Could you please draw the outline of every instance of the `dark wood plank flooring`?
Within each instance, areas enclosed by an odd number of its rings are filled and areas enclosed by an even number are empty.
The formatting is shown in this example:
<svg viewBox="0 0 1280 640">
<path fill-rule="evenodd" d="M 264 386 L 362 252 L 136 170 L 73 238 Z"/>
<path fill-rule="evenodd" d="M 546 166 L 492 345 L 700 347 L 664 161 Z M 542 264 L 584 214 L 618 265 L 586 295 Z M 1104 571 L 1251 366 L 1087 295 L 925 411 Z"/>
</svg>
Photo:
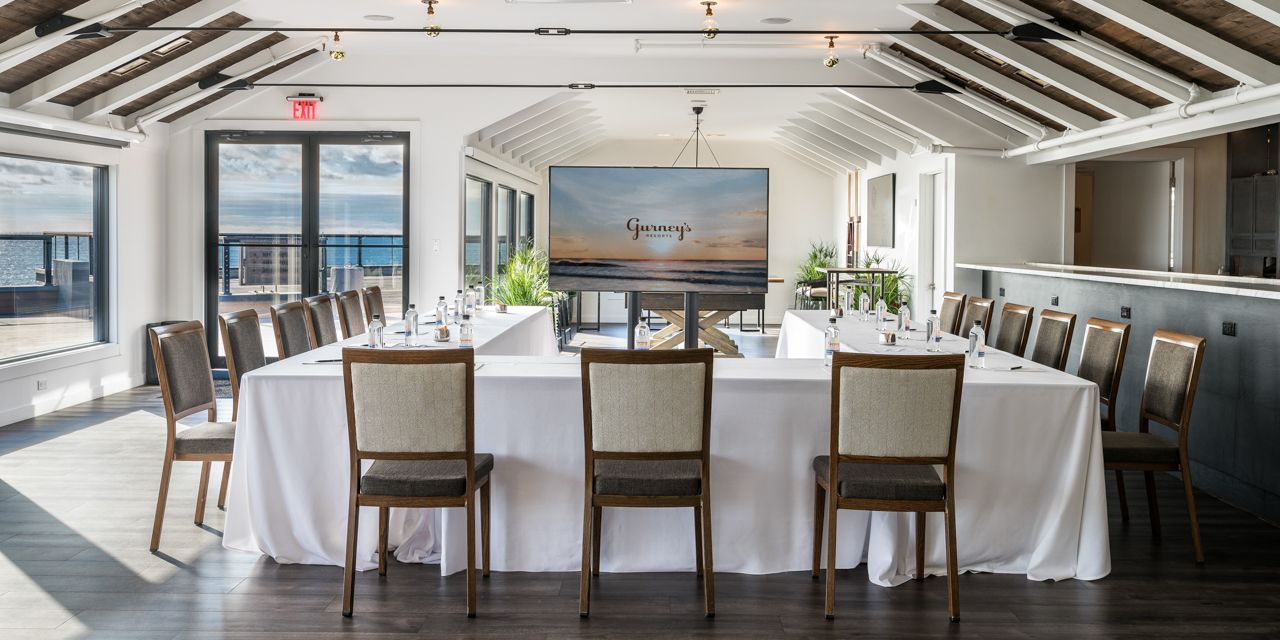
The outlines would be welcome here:
<svg viewBox="0 0 1280 640">
<path fill-rule="evenodd" d="M 287 565 L 220 547 L 224 514 L 211 506 L 204 528 L 192 524 L 199 464 L 177 463 L 160 554 L 147 552 L 163 447 L 162 405 L 156 388 L 139 388 L 0 429 L 0 639 L 336 638 L 341 637 L 535 638 L 816 637 L 1145 638 L 1280 637 L 1280 530 L 1203 493 L 1198 496 L 1208 563 L 1194 566 L 1179 482 L 1162 475 L 1159 484 L 1165 536 L 1151 538 L 1139 474 L 1129 481 L 1134 520 L 1122 524 L 1111 486 L 1113 574 L 1099 581 L 1032 582 L 1019 575 L 965 575 L 961 577 L 962 623 L 947 622 L 944 578 L 887 589 L 868 583 L 864 568 L 838 572 L 837 620 L 823 618 L 823 586 L 804 572 L 762 576 L 717 573 L 717 618 L 703 618 L 700 585 L 691 574 L 607 574 L 596 580 L 591 619 L 577 617 L 578 574 L 497 574 L 479 582 L 479 618 L 466 619 L 464 575 L 440 578 L 437 566 L 392 564 L 386 579 L 369 572 L 359 575 L 355 617 L 340 616 L 341 570 L 335 567 Z"/>
</svg>

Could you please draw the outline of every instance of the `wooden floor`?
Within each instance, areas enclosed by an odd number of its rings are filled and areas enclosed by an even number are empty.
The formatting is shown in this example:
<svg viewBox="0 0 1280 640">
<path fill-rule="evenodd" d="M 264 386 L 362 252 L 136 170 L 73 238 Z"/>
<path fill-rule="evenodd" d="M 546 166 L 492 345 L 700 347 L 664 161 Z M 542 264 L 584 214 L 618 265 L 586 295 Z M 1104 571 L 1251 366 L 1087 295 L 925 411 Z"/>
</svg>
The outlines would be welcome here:
<svg viewBox="0 0 1280 640">
<path fill-rule="evenodd" d="M 479 618 L 465 617 L 465 576 L 440 577 L 437 566 L 392 564 L 386 579 L 371 571 L 359 575 L 355 617 L 340 616 L 341 568 L 284 564 L 220 548 L 223 514 L 212 507 L 203 529 L 192 524 L 199 464 L 177 463 L 161 554 L 146 551 L 163 450 L 162 406 L 155 387 L 134 390 L 0 429 L 0 638 L 118 638 L 123 639 L 409 637 L 461 638 L 890 637 L 1235 638 L 1280 636 L 1280 530 L 1209 496 L 1198 496 L 1208 563 L 1194 566 L 1179 483 L 1165 476 L 1159 482 L 1165 537 L 1150 537 L 1138 474 L 1130 481 L 1135 517 L 1127 527 L 1112 513 L 1113 574 L 1099 581 L 1032 582 L 1019 575 L 963 575 L 961 581 L 962 623 L 947 622 L 944 578 L 887 589 L 870 584 L 863 568 L 839 572 L 836 620 L 823 619 L 823 586 L 804 573 L 757 576 L 717 573 L 717 618 L 704 618 L 699 585 L 692 574 L 607 574 L 596 580 L 590 620 L 577 617 L 578 574 L 496 574 L 479 582 Z"/>
</svg>

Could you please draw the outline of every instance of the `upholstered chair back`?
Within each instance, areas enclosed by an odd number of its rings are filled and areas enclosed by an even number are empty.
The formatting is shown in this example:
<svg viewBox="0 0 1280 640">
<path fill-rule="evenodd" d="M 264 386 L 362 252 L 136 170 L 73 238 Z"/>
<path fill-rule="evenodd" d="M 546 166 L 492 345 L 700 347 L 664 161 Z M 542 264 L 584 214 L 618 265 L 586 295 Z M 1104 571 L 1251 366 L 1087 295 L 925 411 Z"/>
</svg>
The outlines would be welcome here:
<svg viewBox="0 0 1280 640">
<path fill-rule="evenodd" d="M 974 324 L 974 321 L 982 321 L 982 327 L 986 333 L 988 342 L 992 340 L 993 334 L 990 320 L 994 301 L 989 299 L 973 297 L 969 298 L 965 306 L 965 311 L 958 329 L 957 334 L 963 337 L 967 337 Z"/>
<path fill-rule="evenodd" d="M 164 398 L 172 415 L 176 419 L 198 410 L 212 407 L 215 402 L 215 394 L 205 332 L 201 323 L 196 320 L 182 323 L 153 328 L 151 338 Z"/>
<path fill-rule="evenodd" d="M 996 349 L 1022 357 L 1024 353 L 1029 332 L 1033 308 L 1027 306 L 1005 303 L 1002 308 L 1000 323 L 994 345 Z"/>
<path fill-rule="evenodd" d="M 266 365 L 264 348 L 261 333 L 261 327 L 257 312 L 251 308 L 243 311 L 220 315 L 220 326 L 222 330 L 229 374 L 237 387 L 244 374 Z"/>
<path fill-rule="evenodd" d="M 338 337 L 334 321 L 334 314 L 332 302 L 328 295 L 320 295 L 305 299 L 308 314 L 309 330 L 312 346 L 316 348 L 337 342 Z"/>
<path fill-rule="evenodd" d="M 960 329 L 958 325 L 967 297 L 966 295 L 949 292 L 944 293 L 942 305 L 939 316 L 943 331 L 953 334 L 958 334 Z"/>
<path fill-rule="evenodd" d="M 388 453 L 436 453 L 465 452 L 467 447 L 468 364 L 462 362 L 420 363 L 348 362 L 351 410 L 353 410 L 355 439 L 358 451 Z"/>
<path fill-rule="evenodd" d="M 1123 356 L 1126 351 L 1130 325 L 1091 318 L 1087 323 L 1079 368 L 1077 373 L 1078 377 L 1095 383 L 1099 388 L 1101 399 L 1106 403 L 1114 402 L 1123 363 Z"/>
<path fill-rule="evenodd" d="M 852 364 L 839 367 L 838 454 L 843 455 L 878 457 L 912 457 L 946 458 L 951 450 L 958 370 L 954 368 L 909 369 L 905 368 L 868 368 Z"/>
<path fill-rule="evenodd" d="M 589 365 L 591 381 L 592 445 L 595 451 L 641 453 L 697 452 L 702 448 L 706 367 L 704 363 L 629 364 L 596 362 Z"/>
<path fill-rule="evenodd" d="M 1171 427 L 1182 428 L 1187 417 L 1195 394 L 1205 341 L 1201 338 L 1159 330 L 1154 336 L 1149 359 L 1142 400 L 1143 417 L 1153 418 Z"/>
<path fill-rule="evenodd" d="M 359 292 L 354 290 L 337 293 L 337 298 L 339 323 L 342 330 L 343 338 L 349 338 L 366 332 L 366 326 Z"/>
<path fill-rule="evenodd" d="M 1030 359 L 1038 364 L 1061 370 L 1065 368 L 1075 324 L 1075 315 L 1045 310 L 1040 314 L 1040 321 L 1036 339 Z"/>
<path fill-rule="evenodd" d="M 385 326 L 387 317 L 384 309 L 383 300 L 380 287 L 375 286 L 366 287 L 362 290 L 364 305 L 364 313 L 366 318 L 371 320 L 374 315 L 379 315 Z"/>
<path fill-rule="evenodd" d="M 271 306 L 271 314 L 279 357 L 283 359 L 292 357 L 306 352 L 311 349 L 306 308 L 301 300 L 277 305 Z"/>
</svg>

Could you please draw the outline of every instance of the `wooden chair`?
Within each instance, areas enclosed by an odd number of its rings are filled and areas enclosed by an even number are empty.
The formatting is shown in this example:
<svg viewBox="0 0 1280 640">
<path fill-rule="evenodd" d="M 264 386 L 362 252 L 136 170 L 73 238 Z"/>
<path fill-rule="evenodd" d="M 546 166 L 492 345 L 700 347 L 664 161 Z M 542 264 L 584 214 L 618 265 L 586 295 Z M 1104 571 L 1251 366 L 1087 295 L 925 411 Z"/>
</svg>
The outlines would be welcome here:
<svg viewBox="0 0 1280 640">
<path fill-rule="evenodd" d="M 219 315 L 219 328 L 225 352 L 233 399 L 232 423 L 236 422 L 238 417 L 239 389 L 243 375 L 266 365 L 259 317 L 255 309 L 247 309 Z M 218 508 L 224 508 L 231 464 L 224 461 L 221 487 L 217 504 Z"/>
<path fill-rule="evenodd" d="M 946 544 L 949 618 L 953 622 L 960 621 L 955 522 L 954 459 L 964 368 L 963 354 L 907 356 L 837 353 L 832 361 L 830 455 L 816 457 L 813 462 L 816 477 L 813 561 L 813 578 L 819 578 L 825 501 L 827 526 L 826 618 L 834 619 L 838 509 L 915 512 L 917 579 L 925 578 L 925 513 L 944 512 Z M 885 403 L 877 399 L 888 389 L 913 399 L 911 403 Z M 943 465 L 941 479 L 931 465 Z"/>
<path fill-rule="evenodd" d="M 365 333 L 367 329 L 366 321 L 363 315 L 362 304 L 359 291 L 351 290 L 338 293 L 336 306 L 342 338 L 347 339 Z"/>
<path fill-rule="evenodd" d="M 196 320 L 152 328 L 149 336 L 160 382 L 167 423 L 167 442 L 150 548 L 152 552 L 158 551 L 173 461 L 198 461 L 203 463 L 194 522 L 198 525 L 203 524 L 208 485 L 212 462 L 220 461 L 230 465 L 234 447 L 235 422 L 217 422 L 216 396 L 213 383 L 212 372 L 203 325 Z M 177 421 L 200 411 L 207 411 L 207 422 L 180 432 L 175 429 Z"/>
<path fill-rule="evenodd" d="M 1084 340 L 1077 376 L 1095 383 L 1099 387 L 1101 427 L 1103 431 L 1116 431 L 1114 416 L 1125 355 L 1131 327 L 1127 324 L 1091 318 L 1086 323 Z M 1116 471 L 1117 486 L 1120 497 L 1122 518 L 1126 522 L 1129 518 L 1122 471 Z M 1106 413 L 1101 412 L 1102 407 L 1106 407 Z"/>
<path fill-rule="evenodd" d="M 362 294 L 364 317 L 370 320 L 376 315 L 380 316 L 385 326 L 387 322 L 387 316 L 384 309 L 383 300 L 380 287 L 376 286 L 362 288 Z M 363 333 L 364 329 L 360 331 Z"/>
<path fill-rule="evenodd" d="M 323 294 L 317 296 L 305 298 L 303 301 L 306 306 L 307 314 L 307 325 L 311 348 L 318 348 L 338 341 L 338 335 L 334 320 L 334 313 L 332 301 L 328 295 Z"/>
<path fill-rule="evenodd" d="M 1030 360 L 1039 364 L 1064 371 L 1068 358 L 1076 319 L 1076 315 L 1048 310 L 1043 310 L 1040 315 L 1040 321 L 1036 339 Z"/>
<path fill-rule="evenodd" d="M 585 502 L 580 593 L 580 617 L 589 617 L 590 576 L 599 574 L 602 507 L 692 507 L 694 511 L 695 561 L 696 575 L 704 577 L 705 616 L 714 617 L 714 606 L 709 451 L 712 398 L 713 349 L 646 351 L 583 349 L 581 355 L 585 444 Z"/>
<path fill-rule="evenodd" d="M 490 475 L 495 462 L 493 455 L 474 453 L 474 350 L 468 349 L 425 351 L 394 351 L 344 348 L 343 359 L 351 467 L 348 526 L 343 595 L 343 616 L 352 616 L 357 537 L 360 506 L 379 508 L 379 575 L 386 575 L 389 508 L 465 507 L 467 526 L 467 617 L 476 616 L 475 535 L 476 493 L 479 489 L 483 568 L 484 576 L 489 576 Z M 388 395 L 386 389 L 403 387 L 408 382 L 416 393 Z M 364 460 L 374 460 L 362 477 L 361 468 Z"/>
<path fill-rule="evenodd" d="M 1031 307 L 1009 303 L 1005 303 L 1002 307 L 1000 327 L 995 337 L 994 348 L 1020 357 L 1024 356 L 1032 323 L 1031 319 L 1035 309 Z"/>
<path fill-rule="evenodd" d="M 312 349 L 310 324 L 306 305 L 300 300 L 287 303 L 274 305 L 270 308 L 270 312 L 277 349 L 280 359 L 286 359 L 306 352 Z"/>
<path fill-rule="evenodd" d="M 1121 474 L 1125 470 L 1144 471 L 1153 536 L 1161 534 L 1154 471 L 1175 471 L 1181 473 L 1187 503 L 1196 563 L 1203 564 L 1204 559 L 1188 459 L 1188 432 L 1192 408 L 1204 355 L 1206 340 L 1202 338 L 1161 330 L 1154 334 L 1140 408 L 1138 432 L 1103 431 L 1102 437 L 1104 468 Z M 1177 442 L 1149 433 L 1149 423 L 1153 421 L 1173 429 L 1177 434 Z M 1122 512 L 1128 513 L 1121 487 Z"/>
<path fill-rule="evenodd" d="M 959 335 L 961 328 L 959 324 L 962 312 L 965 308 L 967 297 L 965 294 L 960 294 L 946 291 L 943 295 L 943 299 L 940 316 L 939 316 L 943 331 L 955 335 Z"/>
<path fill-rule="evenodd" d="M 981 321 L 981 325 L 988 335 L 987 339 L 990 343 L 992 331 L 991 323 L 994 301 L 990 299 L 971 297 L 967 301 L 959 329 L 962 337 L 967 337 L 975 321 Z"/>
</svg>

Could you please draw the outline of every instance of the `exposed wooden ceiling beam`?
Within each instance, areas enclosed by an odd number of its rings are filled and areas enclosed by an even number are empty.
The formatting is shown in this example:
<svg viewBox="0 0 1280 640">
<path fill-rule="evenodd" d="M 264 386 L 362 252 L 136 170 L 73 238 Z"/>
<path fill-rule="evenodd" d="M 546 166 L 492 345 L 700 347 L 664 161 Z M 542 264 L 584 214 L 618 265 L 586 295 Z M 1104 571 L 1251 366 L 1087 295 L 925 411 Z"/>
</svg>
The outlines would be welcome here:
<svg viewBox="0 0 1280 640">
<path fill-rule="evenodd" d="M 897 157 L 898 149 L 877 139 L 862 129 L 873 127 L 850 116 L 840 108 L 830 104 L 820 103 L 807 104 L 811 110 L 798 113 L 803 117 L 834 131 L 890 159 Z"/>
<path fill-rule="evenodd" d="M 883 156 L 869 148 L 854 141 L 827 127 L 805 118 L 789 119 L 789 124 L 836 145 L 868 163 L 878 165 L 883 163 Z"/>
<path fill-rule="evenodd" d="M 227 110 L 257 95 L 254 91 L 235 91 L 216 101 L 194 110 L 169 123 L 169 132 L 180 131 L 208 119 L 213 115 Z M 281 83 L 287 82 L 316 67 L 330 61 L 329 56 L 319 55 L 310 55 L 260 79 L 263 82 Z M 168 113 L 176 113 L 186 108 L 203 98 L 197 98 L 173 109 Z M 320 38 L 296 38 L 290 40 L 302 42 L 317 40 L 324 41 Z M 319 47 L 318 43 L 311 47 L 297 49 L 295 54 Z M 293 56 L 282 56 L 275 64 L 285 61 Z M 247 76 L 262 72 L 249 69 Z M 287 46 L 291 42 L 287 40 L 276 46 Z M 234 65 L 227 72 L 234 72 L 238 65 Z M 264 51 L 257 55 L 268 54 Z"/>
<path fill-rule="evenodd" d="M 1218 71 L 1251 86 L 1259 86 L 1280 83 L 1280 68 L 1264 59 L 1229 43 L 1141 0 L 1076 0 L 1079 4 L 1113 20 L 1182 54 L 1197 60 Z"/>
<path fill-rule="evenodd" d="M 490 139 L 496 147 L 500 147 L 502 153 L 508 153 L 555 130 L 587 117 L 596 112 L 593 108 L 574 108 L 580 105 L 590 104 L 585 101 L 573 101 L 540 115 L 537 119 L 542 123 L 514 137 L 508 137 L 505 133 Z M 501 136 L 505 141 L 501 143 L 496 142 Z"/>
<path fill-rule="evenodd" d="M 10 94 L 10 108 L 23 108 L 35 102 L 43 101 L 61 94 L 85 82 L 101 75 L 187 33 L 183 31 L 138 32 L 105 48 L 57 70 L 15 91 Z M 194 27 L 206 24 L 231 13 L 242 0 L 204 0 L 161 21 L 154 26 L 169 27 Z"/>
<path fill-rule="evenodd" d="M 513 128 L 553 108 L 571 100 L 575 97 L 575 93 L 571 91 L 564 91 L 555 94 L 479 130 L 476 137 L 481 141 L 485 141 Z M 498 141 L 495 146 L 502 143 Z"/>
<path fill-rule="evenodd" d="M 537 167 L 554 162 L 559 158 L 564 157 L 576 152 L 576 150 L 594 142 L 605 136 L 605 132 L 601 131 L 596 131 L 575 139 L 567 141 L 562 145 L 554 149 L 548 151 L 539 156 L 531 158 L 525 163 L 532 167 Z"/>
<path fill-rule="evenodd" d="M 905 131 L 901 128 L 888 124 L 865 110 L 866 106 L 844 94 L 834 93 L 824 93 L 819 96 L 852 117 L 870 126 L 863 129 L 870 135 L 904 153 L 910 153 L 915 150 L 917 141 L 926 134 L 909 128 Z"/>
<path fill-rule="evenodd" d="M 1029 109 L 1072 129 L 1083 130 L 1098 126 L 1098 120 L 1071 108 L 1011 78 L 939 44 L 925 36 L 889 36 L 892 40 L 938 64 L 952 69 L 982 85 L 1002 94 Z"/>
<path fill-rule="evenodd" d="M 1280 25 L 1280 0 L 1228 0 L 1229 3 L 1246 11 L 1275 25 Z"/>
<path fill-rule="evenodd" d="M 602 125 L 600 117 L 580 117 L 566 120 L 562 123 L 550 128 L 540 135 L 531 138 L 517 145 L 504 145 L 502 153 L 508 155 L 513 158 L 527 153 L 532 149 L 536 148 L 569 132 L 586 125 L 594 124 Z"/>
<path fill-rule="evenodd" d="M 779 135 L 774 135 L 770 139 L 773 143 L 794 157 L 796 157 L 833 175 L 841 175 L 849 172 L 839 164 L 831 160 L 795 143 L 790 140 Z"/>
<path fill-rule="evenodd" d="M 822 151 L 827 155 L 839 159 L 843 164 L 860 169 L 866 169 L 868 164 L 867 160 L 858 155 L 851 152 L 832 141 L 798 126 L 782 126 L 780 130 L 781 135 L 815 148 Z"/>
<path fill-rule="evenodd" d="M 271 36 L 272 32 L 239 32 L 226 34 L 164 65 L 94 97 L 74 107 L 74 119 L 86 121 L 102 117 L 114 110 L 173 82 L 266 37 Z M 245 25 L 252 27 L 274 27 L 278 22 L 255 22 Z"/>
<path fill-rule="evenodd" d="M 603 131 L 597 126 L 558 139 L 553 143 L 539 149 L 536 152 L 520 156 L 520 162 L 532 166 L 537 166 L 541 160 L 552 158 L 557 152 L 561 152 L 590 138 L 603 135 Z"/>
<path fill-rule="evenodd" d="M 558 165 L 572 162 L 585 155 L 593 151 L 608 142 L 608 137 L 588 143 L 584 146 L 569 151 L 565 157 L 560 158 L 556 158 L 546 164 L 536 167 L 539 169 L 545 168 L 549 165 L 554 164 Z"/>
<path fill-rule="evenodd" d="M 561 117 L 589 105 L 589 100 L 572 100 L 558 103 L 545 109 L 535 105 L 523 111 L 528 111 L 537 106 L 540 110 L 536 114 L 526 118 L 520 114 L 522 120 L 517 123 L 505 125 L 503 130 L 497 133 L 487 134 L 486 130 L 500 125 L 495 124 L 485 128 L 476 134 L 477 138 L 482 141 L 487 139 L 495 148 L 506 144 L 519 137 Z M 557 99 L 567 95 L 573 96 L 569 91 L 553 97 Z"/>
<path fill-rule="evenodd" d="M 109 21 L 145 4 L 142 0 L 135 0 L 128 2 L 121 0 L 91 0 L 69 11 L 65 15 L 83 19 L 79 22 L 42 37 L 36 36 L 36 27 L 29 29 L 0 43 L 0 72 L 3 72 L 52 49 L 72 39 L 71 33 L 91 24 Z"/>
<path fill-rule="evenodd" d="M 977 36 L 959 34 L 954 37 L 985 51 L 1048 82 L 1057 88 L 1116 116 L 1126 118 L 1137 118 L 1151 113 L 1147 107 L 1027 49 L 998 35 Z M 980 26 L 937 5 L 905 4 L 897 7 L 902 11 L 939 29 L 958 30 L 980 30 Z M 962 54 L 954 53 L 957 58 Z"/>
<path fill-rule="evenodd" d="M 816 143 L 810 139 L 799 136 L 805 132 L 792 127 L 785 127 L 776 131 L 777 136 L 789 142 L 794 146 L 806 150 L 808 154 L 817 158 L 828 164 L 833 165 L 847 172 L 852 172 L 866 167 L 864 165 L 853 162 L 821 145 Z M 785 129 L 794 129 L 789 132 Z"/>
<path fill-rule="evenodd" d="M 531 145 L 519 154 L 510 154 L 511 159 L 519 158 L 522 163 L 528 158 L 537 157 L 550 150 L 561 147 L 565 141 L 577 139 L 586 134 L 604 129 L 602 125 L 593 123 L 581 123 L 564 130 L 556 135 L 547 137 L 535 144 Z"/>
<path fill-rule="evenodd" d="M 795 151 L 779 142 L 780 138 L 773 138 L 771 141 L 772 145 L 779 151 L 804 165 L 833 178 L 839 177 L 840 173 L 836 170 L 815 161 Z"/>
</svg>

